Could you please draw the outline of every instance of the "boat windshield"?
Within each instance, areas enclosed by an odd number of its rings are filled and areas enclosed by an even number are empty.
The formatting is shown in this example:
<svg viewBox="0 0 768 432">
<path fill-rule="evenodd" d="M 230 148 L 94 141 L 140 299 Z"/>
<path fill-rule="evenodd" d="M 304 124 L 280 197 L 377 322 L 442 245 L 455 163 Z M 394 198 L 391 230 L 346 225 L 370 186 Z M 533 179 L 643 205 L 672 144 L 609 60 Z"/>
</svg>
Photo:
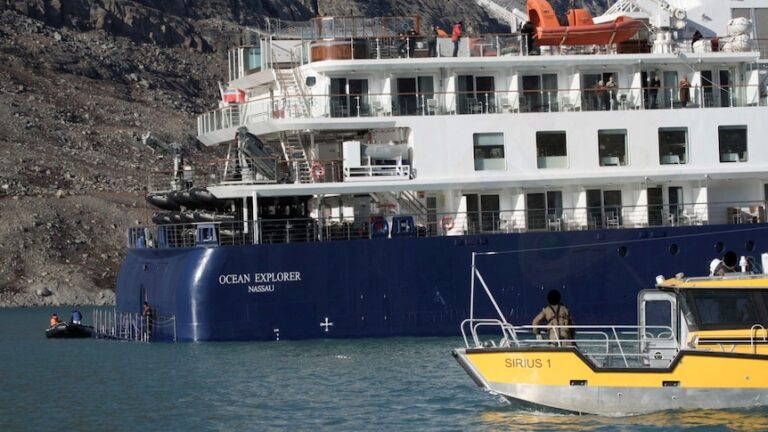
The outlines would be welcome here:
<svg viewBox="0 0 768 432">
<path fill-rule="evenodd" d="M 741 289 L 689 290 L 686 296 L 697 328 L 703 330 L 749 329 L 755 324 L 766 326 L 766 310 L 768 310 L 767 295 L 759 290 Z"/>
</svg>

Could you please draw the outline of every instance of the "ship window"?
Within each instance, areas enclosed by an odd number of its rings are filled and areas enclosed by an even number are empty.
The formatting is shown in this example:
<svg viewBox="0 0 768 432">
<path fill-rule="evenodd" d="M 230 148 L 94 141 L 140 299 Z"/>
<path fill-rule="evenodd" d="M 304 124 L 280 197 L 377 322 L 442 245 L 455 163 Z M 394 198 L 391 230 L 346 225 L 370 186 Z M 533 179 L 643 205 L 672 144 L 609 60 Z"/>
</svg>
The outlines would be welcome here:
<svg viewBox="0 0 768 432">
<path fill-rule="evenodd" d="M 622 195 L 621 190 L 609 190 L 591 189 L 586 191 L 588 226 L 592 229 L 598 229 L 607 227 L 616 228 L 623 226 L 624 222 L 622 207 Z"/>
<path fill-rule="evenodd" d="M 689 291 L 695 311 L 696 319 L 701 330 L 725 329 L 748 329 L 754 324 L 764 324 L 760 318 L 758 305 L 761 301 L 761 296 L 759 292 L 753 290 L 739 289 L 722 289 L 720 290 L 693 290 Z"/>
<path fill-rule="evenodd" d="M 526 194 L 526 207 L 527 225 L 528 229 L 541 229 L 558 230 L 562 229 L 563 213 L 563 202 L 562 191 L 548 191 L 545 193 L 530 193 Z"/>
<path fill-rule="evenodd" d="M 598 130 L 599 161 L 600 166 L 624 166 L 628 165 L 627 150 L 627 133 L 626 129 L 616 129 L 612 130 Z"/>
<path fill-rule="evenodd" d="M 720 162 L 747 162 L 747 126 L 720 126 L 718 129 Z"/>
<path fill-rule="evenodd" d="M 557 74 L 543 74 L 541 75 L 523 75 L 521 78 L 522 93 L 520 99 L 521 112 L 545 112 L 558 111 L 558 79 Z"/>
<path fill-rule="evenodd" d="M 500 224 L 500 200 L 499 195 L 490 195 L 468 194 L 464 196 L 466 200 L 467 218 L 467 233 L 490 232 L 498 231 Z"/>
<path fill-rule="evenodd" d="M 495 80 L 493 76 L 484 76 L 460 75 L 457 80 L 458 84 L 457 105 L 459 114 L 473 114 L 496 111 L 495 102 Z"/>
<path fill-rule="evenodd" d="M 564 131 L 557 131 L 553 132 L 536 132 L 537 159 L 537 168 L 567 168 L 566 134 Z"/>
<path fill-rule="evenodd" d="M 677 128 L 658 128 L 659 151 L 660 165 L 667 165 L 686 164 L 688 159 L 688 138 L 687 140 L 688 131 L 686 127 L 681 127 Z"/>
<path fill-rule="evenodd" d="M 491 170 L 503 170 L 506 168 L 504 150 L 504 137 L 503 133 L 477 133 L 473 135 L 474 162 L 476 171 Z"/>
<path fill-rule="evenodd" d="M 343 117 L 368 115 L 369 110 L 368 79 L 331 78 L 330 87 L 330 113 L 332 117 Z"/>
<path fill-rule="evenodd" d="M 419 76 L 417 77 L 407 77 L 397 78 L 395 82 L 396 86 L 396 97 L 392 97 L 392 112 L 396 115 L 425 115 L 429 109 L 429 100 L 434 99 L 434 81 L 432 76 Z"/>
</svg>

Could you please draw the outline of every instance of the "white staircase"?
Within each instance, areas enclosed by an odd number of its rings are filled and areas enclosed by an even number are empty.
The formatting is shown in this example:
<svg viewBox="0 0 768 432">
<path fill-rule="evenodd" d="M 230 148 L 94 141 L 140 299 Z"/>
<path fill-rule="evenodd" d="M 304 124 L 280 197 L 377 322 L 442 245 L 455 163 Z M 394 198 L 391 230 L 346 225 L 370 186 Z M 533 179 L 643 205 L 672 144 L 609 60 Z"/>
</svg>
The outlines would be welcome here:
<svg viewBox="0 0 768 432">
<path fill-rule="evenodd" d="M 300 131 L 286 131 L 280 133 L 280 142 L 284 157 L 292 171 L 294 175 L 294 182 L 299 183 L 311 183 L 312 179 L 310 173 L 310 165 L 308 160 L 306 147 Z"/>
</svg>

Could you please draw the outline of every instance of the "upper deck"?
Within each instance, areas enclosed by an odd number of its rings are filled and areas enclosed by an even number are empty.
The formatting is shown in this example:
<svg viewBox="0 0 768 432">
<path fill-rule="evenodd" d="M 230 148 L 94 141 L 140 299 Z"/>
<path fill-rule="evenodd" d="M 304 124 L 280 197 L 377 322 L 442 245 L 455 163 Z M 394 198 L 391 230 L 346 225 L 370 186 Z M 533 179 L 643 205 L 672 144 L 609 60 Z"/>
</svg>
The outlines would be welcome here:
<svg viewBox="0 0 768 432">
<path fill-rule="evenodd" d="M 642 30 L 636 38 L 620 44 L 539 47 L 534 51 L 522 34 L 469 34 L 459 40 L 456 55 L 452 56 L 454 45 L 449 37 L 436 37 L 434 50 L 430 49 L 430 38 L 419 31 L 419 17 L 362 18 L 358 17 L 318 17 L 306 23 L 271 21 L 267 32 L 262 33 L 258 46 L 241 47 L 230 51 L 229 66 L 230 88 L 239 90 L 242 96 L 222 102 L 219 108 L 198 117 L 198 137 L 206 146 L 230 140 L 236 127 L 247 126 L 257 134 L 303 128 L 340 128 L 347 121 L 360 123 L 359 127 L 393 126 L 393 117 L 405 116 L 588 111 L 620 109 L 739 107 L 765 104 L 765 84 L 759 77 L 761 41 L 752 41 L 752 51 L 736 52 L 729 46 L 728 37 L 707 37 L 694 43 L 689 38 L 652 39 L 647 30 Z M 689 103 L 681 104 L 678 82 L 684 75 L 690 75 L 691 91 Z M 609 99 L 601 104 L 596 86 L 601 79 L 606 82 L 613 74 L 616 86 L 606 89 Z M 662 74 L 661 85 L 652 90 L 651 77 Z M 659 93 L 658 102 L 649 100 L 649 93 Z M 720 71 L 727 71 L 731 76 L 722 78 Z"/>
</svg>

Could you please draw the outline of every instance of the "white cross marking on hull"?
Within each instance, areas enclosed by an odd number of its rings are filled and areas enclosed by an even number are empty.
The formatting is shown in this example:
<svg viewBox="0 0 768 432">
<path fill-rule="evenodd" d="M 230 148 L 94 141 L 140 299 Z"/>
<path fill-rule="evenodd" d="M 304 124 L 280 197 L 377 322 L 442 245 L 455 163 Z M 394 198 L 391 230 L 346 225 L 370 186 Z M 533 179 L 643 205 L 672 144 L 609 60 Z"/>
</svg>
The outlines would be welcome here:
<svg viewBox="0 0 768 432">
<path fill-rule="evenodd" d="M 329 321 L 328 317 L 325 317 L 325 321 L 320 323 L 320 326 L 325 328 L 325 330 L 323 331 L 327 332 L 329 331 L 329 327 L 334 325 L 333 322 L 329 322 Z"/>
</svg>

